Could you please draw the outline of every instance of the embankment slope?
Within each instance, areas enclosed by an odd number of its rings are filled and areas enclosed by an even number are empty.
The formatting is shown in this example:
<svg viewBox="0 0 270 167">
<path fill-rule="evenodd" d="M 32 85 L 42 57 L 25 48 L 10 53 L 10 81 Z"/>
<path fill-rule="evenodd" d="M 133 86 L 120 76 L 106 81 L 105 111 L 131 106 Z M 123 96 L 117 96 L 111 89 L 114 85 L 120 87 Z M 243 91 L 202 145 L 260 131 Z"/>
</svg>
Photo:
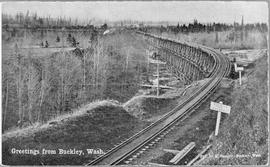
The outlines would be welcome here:
<svg viewBox="0 0 270 167">
<path fill-rule="evenodd" d="M 3 164 L 8 165 L 79 165 L 84 164 L 86 160 L 90 160 L 96 157 L 98 155 L 88 154 L 86 149 L 101 149 L 104 151 L 112 147 L 120 141 L 128 137 L 143 127 L 145 124 L 127 113 L 121 105 L 112 101 L 101 101 L 99 102 L 95 102 L 87 105 L 72 114 L 68 114 L 57 118 L 44 125 L 36 127 L 30 127 L 16 131 L 9 132 L 3 135 L 2 146 Z M 83 150 L 85 155 L 67 155 L 59 154 L 59 149 L 70 149 Z M 15 154 L 11 152 L 13 148 L 20 150 L 28 149 L 39 150 L 39 154 L 35 155 L 25 153 L 23 154 Z M 51 150 L 56 150 L 57 153 L 53 155 L 46 155 L 42 154 L 42 149 Z"/>
</svg>

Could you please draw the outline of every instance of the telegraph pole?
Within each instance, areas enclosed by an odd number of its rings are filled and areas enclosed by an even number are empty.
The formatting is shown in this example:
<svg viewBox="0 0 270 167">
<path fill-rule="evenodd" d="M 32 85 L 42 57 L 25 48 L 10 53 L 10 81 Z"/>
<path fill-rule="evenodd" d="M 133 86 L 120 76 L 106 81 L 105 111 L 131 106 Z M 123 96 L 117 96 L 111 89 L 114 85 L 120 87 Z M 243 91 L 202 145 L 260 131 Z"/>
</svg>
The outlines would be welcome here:
<svg viewBox="0 0 270 167">
<path fill-rule="evenodd" d="M 159 61 L 157 64 L 157 96 L 159 96 Z M 158 60 L 158 59 L 157 58 L 157 60 Z"/>
</svg>

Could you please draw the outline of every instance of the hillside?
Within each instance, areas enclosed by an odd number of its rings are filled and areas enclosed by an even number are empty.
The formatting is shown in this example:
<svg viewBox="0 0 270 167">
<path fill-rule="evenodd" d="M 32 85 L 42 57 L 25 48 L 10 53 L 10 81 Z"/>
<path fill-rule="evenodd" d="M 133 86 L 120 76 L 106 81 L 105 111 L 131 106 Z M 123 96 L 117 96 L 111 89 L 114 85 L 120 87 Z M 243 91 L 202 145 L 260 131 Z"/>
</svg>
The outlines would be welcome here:
<svg viewBox="0 0 270 167">
<path fill-rule="evenodd" d="M 123 104 L 123 106 L 127 112 L 139 119 L 141 120 L 148 121 L 154 121 L 158 119 L 163 115 L 175 108 L 177 106 L 184 100 L 190 96 L 192 92 L 196 91 L 209 79 L 202 79 L 204 80 L 197 81 L 188 86 L 179 88 L 175 88 L 180 85 L 176 84 L 178 83 L 171 85 L 175 87 L 174 89 L 168 90 L 162 90 L 163 92 L 164 93 L 158 96 L 151 94 L 149 94 L 135 96 L 128 101 Z"/>
<path fill-rule="evenodd" d="M 68 114 L 56 118 L 41 126 L 34 127 L 30 127 L 16 131 L 8 132 L 3 135 L 3 164 L 8 165 L 63 165 L 80 165 L 96 157 L 98 155 L 92 154 L 88 154 L 86 149 L 93 149 L 105 151 L 111 148 L 120 141 L 123 140 L 133 134 L 144 126 L 144 122 L 138 120 L 129 114 L 117 103 L 113 101 L 102 101 L 98 102 L 90 103 L 72 114 Z M 61 155 L 58 149 L 74 149 L 83 151 L 83 155 Z M 15 150 L 39 150 L 37 155 L 29 154 L 25 151 L 24 153 L 11 153 Z M 44 154 L 43 149 L 50 150 L 55 150 L 57 154 L 50 155 Z"/>
<path fill-rule="evenodd" d="M 254 72 L 249 75 L 246 82 L 241 87 L 237 86 L 234 88 L 232 98 L 232 108 L 231 113 L 227 119 L 222 123 L 219 136 L 214 142 L 213 148 L 210 153 L 208 158 L 202 164 L 215 165 L 242 165 L 246 164 L 251 165 L 260 165 L 267 164 L 268 150 L 268 142 L 267 144 L 268 132 L 267 126 L 268 120 L 268 88 L 267 84 L 268 78 L 268 73 L 267 54 L 255 62 L 255 67 Z"/>
</svg>

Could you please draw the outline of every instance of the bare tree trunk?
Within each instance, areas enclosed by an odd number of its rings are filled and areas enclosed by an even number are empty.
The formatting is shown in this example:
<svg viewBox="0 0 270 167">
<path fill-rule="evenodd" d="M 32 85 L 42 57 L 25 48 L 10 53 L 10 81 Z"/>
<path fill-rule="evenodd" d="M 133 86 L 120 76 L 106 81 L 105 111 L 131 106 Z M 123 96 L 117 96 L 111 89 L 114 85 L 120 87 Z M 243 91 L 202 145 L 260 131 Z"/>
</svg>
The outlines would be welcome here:
<svg viewBox="0 0 270 167">
<path fill-rule="evenodd" d="M 85 60 L 85 54 L 87 53 L 84 53 L 83 56 L 83 89 L 82 87 L 83 93 L 82 92 L 83 98 L 83 102 L 85 100 L 86 94 L 86 71 L 85 67 L 86 69 Z"/>
<path fill-rule="evenodd" d="M 96 88 L 96 56 L 98 53 L 97 49 L 98 51 L 98 45 L 97 43 L 96 48 L 94 48 L 95 52 L 94 50 L 93 61 L 94 67 L 93 67 L 92 82 L 93 89 L 95 92 Z M 96 98 L 96 93 L 94 93 L 94 98 Z"/>
<path fill-rule="evenodd" d="M 18 93 L 19 109 L 19 122 L 20 120 L 19 125 L 21 128 L 22 126 L 23 121 L 23 117 L 22 102 L 22 88 L 21 84 L 22 74 L 21 64 L 19 64 L 20 68 L 19 66 L 19 73 L 18 88 Z"/>
<path fill-rule="evenodd" d="M 18 122 L 20 127 L 22 127 L 23 119 L 22 101 L 22 84 L 23 80 L 22 73 L 22 68 L 21 61 L 22 57 L 18 52 L 18 46 L 16 42 L 15 47 L 15 53 L 19 70 L 19 74 L 17 82 L 17 89 L 18 95 L 19 111 L 18 110 L 19 118 L 19 122 Z"/>
<path fill-rule="evenodd" d="M 42 105 L 43 104 L 43 98 L 45 98 L 43 97 L 44 96 L 43 90 L 41 90 L 41 94 L 40 95 L 39 111 L 38 111 L 37 122 L 40 122 L 41 119 Z M 42 89 L 42 88 L 41 88 Z"/>
<path fill-rule="evenodd" d="M 28 119 L 32 124 L 32 100 L 31 102 L 32 96 L 31 98 L 32 94 L 31 96 L 33 90 L 32 90 L 31 86 L 32 78 L 32 74 L 30 64 L 30 57 L 28 57 L 28 86 L 27 84 L 28 90 Z"/>
<path fill-rule="evenodd" d="M 37 117 L 37 121 L 40 122 L 41 118 L 42 107 L 44 96 L 45 86 L 45 82 L 44 84 L 45 80 L 45 73 L 44 75 L 45 71 L 46 70 L 42 70 L 41 75 L 41 81 L 40 96 L 39 109 Z"/>
<path fill-rule="evenodd" d="M 64 105 L 65 101 L 65 96 L 64 98 L 65 94 L 65 89 L 64 76 L 65 76 L 64 73 L 64 69 L 62 69 L 61 82 L 61 111 L 62 112 L 58 113 L 58 115 L 62 113 L 63 113 L 65 104 Z"/>
<path fill-rule="evenodd" d="M 95 53 L 94 64 L 95 64 L 94 69 L 94 90 L 98 90 L 98 86 L 99 82 L 98 84 L 99 78 L 99 68 L 98 70 L 99 66 L 99 57 L 101 53 L 101 49 L 100 42 L 98 39 L 97 43 L 96 54 Z M 95 93 L 95 97 L 94 97 L 96 100 L 97 91 Z"/>
<path fill-rule="evenodd" d="M 128 70 L 129 62 L 129 56 L 130 52 L 129 54 L 129 48 L 127 51 L 126 60 L 126 64 L 124 72 L 125 76 L 124 74 L 124 82 L 121 88 L 121 92 L 124 92 L 126 86 L 127 78 L 126 78 Z"/>
<path fill-rule="evenodd" d="M 6 90 L 5 103 L 4 117 L 3 120 L 3 128 L 5 126 L 6 118 L 7 109 L 8 105 L 8 100 L 9 92 L 9 88 L 8 79 L 7 81 Z"/>
<path fill-rule="evenodd" d="M 96 69 L 96 83 L 98 87 L 99 84 L 99 65 L 100 57 L 102 50 L 100 42 L 98 44 L 98 52 L 97 56 Z"/>
</svg>

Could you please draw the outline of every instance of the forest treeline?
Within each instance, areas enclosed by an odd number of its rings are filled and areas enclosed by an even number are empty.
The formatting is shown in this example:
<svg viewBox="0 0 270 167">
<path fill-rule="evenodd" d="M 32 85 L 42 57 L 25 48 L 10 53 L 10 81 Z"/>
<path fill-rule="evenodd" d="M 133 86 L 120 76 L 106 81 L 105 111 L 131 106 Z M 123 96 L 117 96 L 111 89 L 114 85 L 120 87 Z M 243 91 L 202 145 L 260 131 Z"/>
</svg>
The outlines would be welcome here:
<svg viewBox="0 0 270 167">
<path fill-rule="evenodd" d="M 2 26 L 4 29 L 13 28 L 29 28 L 33 29 L 40 28 L 50 28 L 59 29 L 63 28 L 70 29 L 95 29 L 96 27 L 92 24 L 91 20 L 86 21 L 82 22 L 77 19 L 73 19 L 65 17 L 60 17 L 56 18 L 48 16 L 47 17 L 43 17 L 39 16 L 35 13 L 30 14 L 29 11 L 25 14 L 21 13 L 17 13 L 15 16 L 7 14 L 2 13 Z M 103 24 L 100 28 L 105 29 L 107 28 L 107 24 Z"/>
<path fill-rule="evenodd" d="M 268 27 L 266 23 L 244 24 L 244 18 L 242 18 L 241 24 L 234 22 L 233 24 L 223 23 L 200 23 L 196 18 L 192 23 L 172 25 L 162 26 L 164 25 L 156 26 L 147 25 L 147 23 L 141 22 L 134 22 L 135 25 L 131 26 L 132 27 L 139 28 L 140 31 L 150 32 L 154 30 L 159 30 L 161 34 L 162 32 L 185 33 L 204 32 L 208 32 L 218 31 L 218 32 L 230 30 L 241 31 L 250 31 L 257 30 L 263 33 L 268 31 Z M 68 29 L 76 29 L 91 28 L 95 28 L 92 21 L 90 20 L 82 22 L 77 19 L 74 19 L 63 17 L 54 18 L 49 16 L 47 17 L 39 17 L 36 13 L 30 14 L 29 11 L 25 14 L 21 13 L 17 13 L 15 16 L 7 14 L 2 14 L 2 22 L 3 28 L 15 27 L 34 28 L 62 28 L 64 27 Z M 120 26 L 129 25 L 129 26 L 133 23 L 130 21 L 120 21 Z M 105 23 L 99 27 L 103 29 L 108 29 L 108 23 Z"/>
<path fill-rule="evenodd" d="M 250 31 L 257 30 L 263 33 L 268 31 L 268 28 L 266 23 L 264 23 L 244 24 L 244 20 L 243 19 L 241 24 L 234 22 L 233 24 L 219 23 L 199 23 L 196 19 L 192 22 L 194 23 L 182 24 L 180 25 L 179 23 L 176 25 L 160 26 L 161 27 L 153 26 L 146 26 L 139 29 L 146 32 L 150 32 L 154 30 L 158 30 L 161 32 L 159 33 L 166 32 L 172 32 L 176 34 L 179 33 L 188 33 L 207 32 L 207 33 L 214 32 L 219 32 L 231 30 L 240 31 Z"/>
</svg>

